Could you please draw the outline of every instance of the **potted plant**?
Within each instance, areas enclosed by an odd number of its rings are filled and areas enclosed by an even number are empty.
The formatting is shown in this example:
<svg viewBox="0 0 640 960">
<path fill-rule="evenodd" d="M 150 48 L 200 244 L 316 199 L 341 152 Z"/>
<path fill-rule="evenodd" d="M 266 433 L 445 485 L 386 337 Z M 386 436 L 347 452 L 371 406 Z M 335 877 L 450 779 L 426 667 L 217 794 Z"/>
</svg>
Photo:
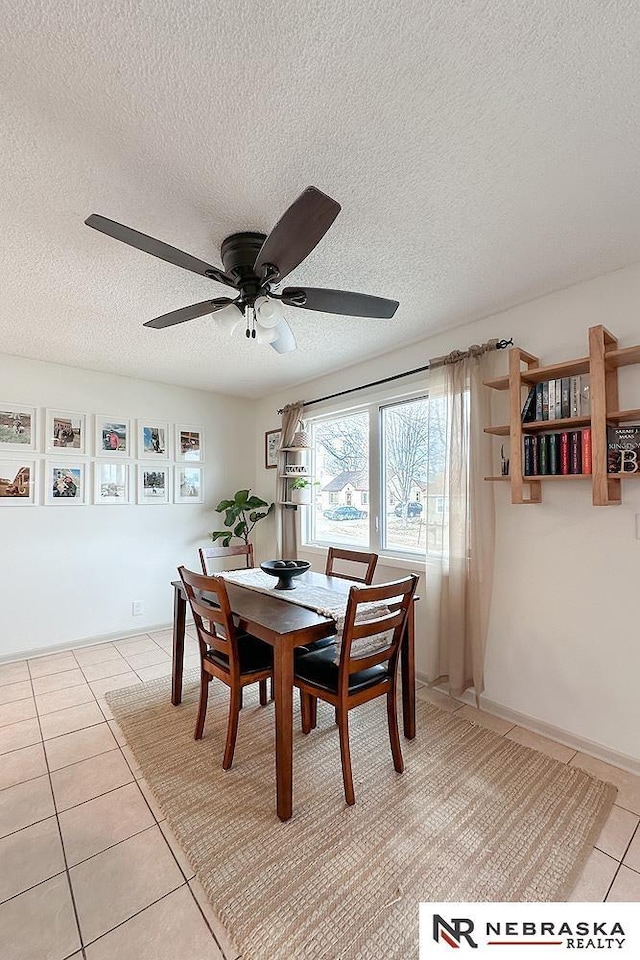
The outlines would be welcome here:
<svg viewBox="0 0 640 960">
<path fill-rule="evenodd" d="M 215 509 L 219 513 L 224 513 L 223 523 L 227 529 L 212 531 L 211 538 L 213 542 L 221 540 L 224 547 L 229 546 L 233 537 L 243 540 L 245 544 L 249 544 L 249 536 L 258 522 L 268 516 L 274 510 L 274 503 L 269 504 L 260 498 L 251 494 L 250 489 L 236 491 L 233 499 L 222 500 Z"/>
<path fill-rule="evenodd" d="M 290 494 L 291 502 L 300 505 L 307 505 L 311 504 L 311 487 L 319 485 L 319 481 L 313 481 L 304 477 L 295 477 L 290 482 Z"/>
</svg>

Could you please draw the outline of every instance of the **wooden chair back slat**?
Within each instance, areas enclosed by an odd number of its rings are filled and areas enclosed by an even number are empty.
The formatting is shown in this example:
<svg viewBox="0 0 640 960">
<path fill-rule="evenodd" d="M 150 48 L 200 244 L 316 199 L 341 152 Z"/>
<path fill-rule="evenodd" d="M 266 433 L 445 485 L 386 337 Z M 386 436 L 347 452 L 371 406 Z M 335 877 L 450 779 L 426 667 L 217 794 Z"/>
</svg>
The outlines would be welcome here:
<svg viewBox="0 0 640 960">
<path fill-rule="evenodd" d="M 239 675 L 239 662 L 236 632 L 225 584 L 223 580 L 214 576 L 207 576 L 190 571 L 181 565 L 178 569 L 192 611 L 202 657 L 204 658 L 210 648 L 225 654 L 229 659 L 229 669 L 231 673 Z M 204 593 L 212 595 L 212 602 L 208 602 L 200 596 Z"/>
<path fill-rule="evenodd" d="M 407 578 L 386 584 L 366 587 L 352 587 L 349 595 L 342 637 L 339 671 L 339 687 L 346 693 L 348 688 L 349 674 L 389 661 L 389 675 L 395 677 L 399 651 L 410 605 L 413 600 L 419 577 L 412 575 Z M 390 641 L 375 652 L 358 657 L 357 644 L 352 657 L 352 646 L 354 641 L 376 636 L 391 632 Z M 383 604 L 386 602 L 391 605 L 391 609 L 374 620 L 364 620 L 356 622 L 363 604 L 378 603 Z"/>
<path fill-rule="evenodd" d="M 242 544 L 225 547 L 223 546 L 200 548 L 199 553 L 201 565 L 204 574 L 208 576 L 214 575 L 213 573 L 211 561 L 225 559 L 230 557 L 245 556 L 245 564 L 248 569 L 254 567 L 254 553 L 252 544 Z"/>
<path fill-rule="evenodd" d="M 325 572 L 327 576 L 359 582 L 369 586 L 372 582 L 378 558 L 378 554 L 351 550 L 334 547 L 329 547 L 327 554 Z M 334 568 L 334 563 L 337 560 L 366 566 L 365 575 L 357 575 L 353 573 L 338 572 Z"/>
</svg>

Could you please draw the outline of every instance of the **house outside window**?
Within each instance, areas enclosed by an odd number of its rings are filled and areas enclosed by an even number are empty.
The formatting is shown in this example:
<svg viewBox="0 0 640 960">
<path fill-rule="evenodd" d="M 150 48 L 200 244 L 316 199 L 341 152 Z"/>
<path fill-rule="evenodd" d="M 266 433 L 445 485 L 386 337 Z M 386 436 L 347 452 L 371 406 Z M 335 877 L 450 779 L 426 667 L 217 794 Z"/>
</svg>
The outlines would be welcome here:
<svg viewBox="0 0 640 960">
<path fill-rule="evenodd" d="M 424 555 L 434 538 L 428 531 L 427 495 L 436 494 L 436 508 L 441 514 L 445 512 L 443 488 L 438 485 L 444 474 L 444 441 L 436 410 L 435 424 L 431 423 L 432 410 L 428 398 L 421 395 L 406 398 L 369 404 L 356 410 L 307 420 L 312 438 L 314 478 L 319 484 L 316 506 L 308 511 L 303 537 L 305 543 L 320 545 L 343 544 L 398 556 Z"/>
</svg>

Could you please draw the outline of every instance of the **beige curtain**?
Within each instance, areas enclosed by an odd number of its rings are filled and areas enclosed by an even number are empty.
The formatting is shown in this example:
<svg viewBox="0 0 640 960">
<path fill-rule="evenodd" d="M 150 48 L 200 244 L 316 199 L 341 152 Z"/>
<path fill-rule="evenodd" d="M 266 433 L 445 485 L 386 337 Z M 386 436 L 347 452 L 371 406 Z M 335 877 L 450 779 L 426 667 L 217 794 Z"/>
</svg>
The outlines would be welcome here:
<svg viewBox="0 0 640 960">
<path fill-rule="evenodd" d="M 431 682 L 448 682 L 450 694 L 457 697 L 473 686 L 477 699 L 484 689 L 484 664 L 493 575 L 494 549 L 494 503 L 492 486 L 482 478 L 490 474 L 491 449 L 482 428 L 490 422 L 489 392 L 481 383 L 488 377 L 489 351 L 496 349 L 494 341 L 481 347 L 473 347 L 467 353 L 431 362 L 429 374 L 429 447 L 441 459 L 430 471 L 426 501 L 428 543 L 425 604 L 428 623 L 428 675 Z"/>
<path fill-rule="evenodd" d="M 285 455 L 279 451 L 278 458 L 276 485 L 276 558 L 297 559 L 297 533 L 298 513 L 297 509 L 283 506 L 279 503 L 286 497 L 286 481 L 282 480 L 280 476 L 284 473 Z M 284 407 L 282 414 L 282 428 L 281 447 L 290 446 L 303 413 L 304 405 L 302 401 L 297 401 Z"/>
</svg>

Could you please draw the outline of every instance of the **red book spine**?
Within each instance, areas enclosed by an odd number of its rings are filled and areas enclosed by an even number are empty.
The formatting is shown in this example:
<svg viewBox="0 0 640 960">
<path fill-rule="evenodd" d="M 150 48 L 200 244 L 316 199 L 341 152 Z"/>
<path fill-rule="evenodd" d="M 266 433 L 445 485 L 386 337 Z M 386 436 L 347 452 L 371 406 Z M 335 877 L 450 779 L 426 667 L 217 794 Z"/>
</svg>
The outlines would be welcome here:
<svg viewBox="0 0 640 960">
<path fill-rule="evenodd" d="M 582 472 L 585 474 L 592 474 L 592 455 L 591 432 L 591 428 L 587 428 L 582 431 Z"/>
<path fill-rule="evenodd" d="M 560 436 L 560 474 L 569 474 L 569 437 L 568 432 L 562 432 Z"/>
</svg>

